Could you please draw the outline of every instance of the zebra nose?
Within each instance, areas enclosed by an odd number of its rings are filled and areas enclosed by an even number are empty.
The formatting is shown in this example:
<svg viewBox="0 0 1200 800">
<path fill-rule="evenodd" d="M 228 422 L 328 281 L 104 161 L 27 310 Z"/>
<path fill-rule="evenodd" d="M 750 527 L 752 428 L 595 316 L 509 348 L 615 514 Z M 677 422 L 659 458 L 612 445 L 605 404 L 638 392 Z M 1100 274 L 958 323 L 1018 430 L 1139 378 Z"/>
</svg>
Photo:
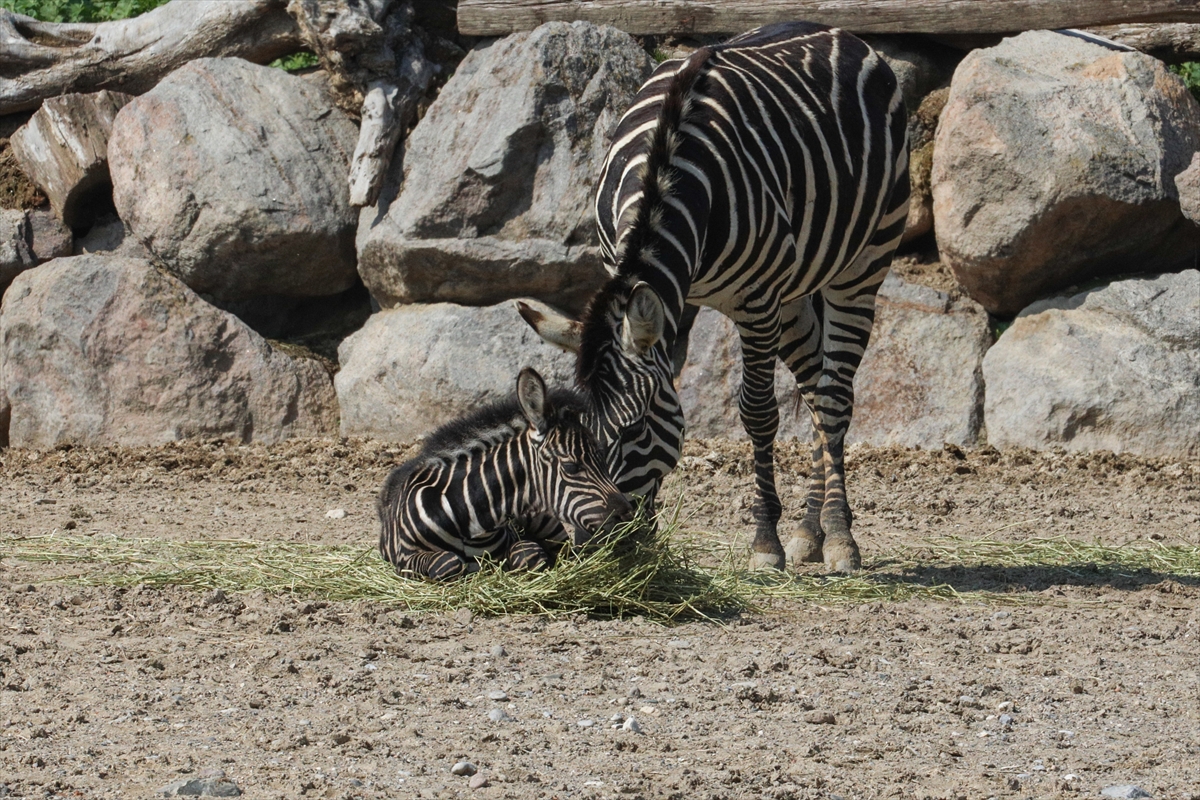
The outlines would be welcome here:
<svg viewBox="0 0 1200 800">
<path fill-rule="evenodd" d="M 606 510 L 610 519 L 615 522 L 621 523 L 630 521 L 634 515 L 634 510 L 633 506 L 623 493 L 614 493 L 609 496 L 606 505 Z"/>
</svg>

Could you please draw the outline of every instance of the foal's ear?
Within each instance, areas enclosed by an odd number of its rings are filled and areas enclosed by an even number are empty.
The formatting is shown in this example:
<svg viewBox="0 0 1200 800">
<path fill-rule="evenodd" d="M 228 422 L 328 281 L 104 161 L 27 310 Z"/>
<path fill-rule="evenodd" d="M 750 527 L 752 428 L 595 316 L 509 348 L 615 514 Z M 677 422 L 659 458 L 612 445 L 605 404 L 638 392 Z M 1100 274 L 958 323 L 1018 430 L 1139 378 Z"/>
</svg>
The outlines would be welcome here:
<svg viewBox="0 0 1200 800">
<path fill-rule="evenodd" d="M 516 301 L 517 310 L 525 321 L 546 341 L 569 352 L 578 354 L 580 347 L 582 324 L 556 312 L 544 304 Z"/>
<path fill-rule="evenodd" d="M 622 328 L 622 346 L 626 353 L 639 357 L 644 356 L 662 337 L 665 324 L 665 313 L 662 300 L 648 283 L 640 282 L 634 286 L 629 299 Z"/>
<path fill-rule="evenodd" d="M 533 428 L 541 434 L 545 434 L 548 427 L 549 410 L 547 400 L 547 390 L 543 379 L 537 371 L 526 366 L 519 374 L 517 381 L 517 397 L 522 412 Z"/>
</svg>

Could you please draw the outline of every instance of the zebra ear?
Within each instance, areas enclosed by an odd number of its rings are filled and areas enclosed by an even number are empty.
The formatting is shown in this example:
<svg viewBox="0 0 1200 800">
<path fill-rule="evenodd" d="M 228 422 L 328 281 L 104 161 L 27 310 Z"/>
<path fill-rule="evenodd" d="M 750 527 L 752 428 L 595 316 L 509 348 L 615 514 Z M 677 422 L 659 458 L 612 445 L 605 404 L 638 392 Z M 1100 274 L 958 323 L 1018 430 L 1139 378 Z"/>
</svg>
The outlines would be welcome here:
<svg viewBox="0 0 1200 800">
<path fill-rule="evenodd" d="M 548 421 L 549 411 L 547 401 L 547 390 L 543 379 L 537 371 L 529 367 L 521 369 L 517 381 L 517 395 L 519 404 L 523 414 L 534 429 L 540 434 L 544 434 L 548 427 Z"/>
<path fill-rule="evenodd" d="M 629 299 L 622 328 L 622 347 L 628 354 L 640 357 L 645 355 L 662 337 L 665 323 L 665 313 L 661 299 L 647 282 L 640 282 L 634 286 Z"/>
<path fill-rule="evenodd" d="M 555 312 L 543 304 L 537 302 L 536 306 L 522 301 L 516 301 L 517 309 L 522 317 L 544 340 L 569 352 L 578 354 L 580 347 L 582 325 L 578 322 Z"/>
</svg>

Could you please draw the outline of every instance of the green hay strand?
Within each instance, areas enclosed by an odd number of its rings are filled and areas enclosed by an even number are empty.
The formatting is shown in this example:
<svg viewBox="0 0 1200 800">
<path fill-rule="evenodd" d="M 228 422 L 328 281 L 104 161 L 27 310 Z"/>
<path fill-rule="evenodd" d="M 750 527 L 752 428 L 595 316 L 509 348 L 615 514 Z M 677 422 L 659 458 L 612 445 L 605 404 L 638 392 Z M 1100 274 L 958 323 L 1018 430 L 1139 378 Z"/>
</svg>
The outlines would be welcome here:
<svg viewBox="0 0 1200 800">
<path fill-rule="evenodd" d="M 961 591 L 945 583 L 932 585 L 912 576 L 922 569 L 988 567 L 1005 569 L 1050 568 L 1071 576 L 1083 571 L 1193 580 L 1200 577 L 1200 547 L 1138 543 L 1116 547 L 1057 538 L 1033 538 L 1022 541 L 938 539 L 882 555 L 855 575 L 821 575 L 817 564 L 811 573 L 790 574 L 746 571 L 746 551 L 715 542 L 713 537 L 680 531 L 677 518 L 660 524 L 657 535 L 620 539 L 583 552 L 564 554 L 553 569 L 537 573 L 512 573 L 490 564 L 462 580 L 438 584 L 398 578 L 373 548 L 243 540 L 168 541 L 107 536 L 43 536 L 0 540 L 0 558 L 67 566 L 70 574 L 53 579 L 57 582 L 97 586 L 177 586 L 207 591 L 244 592 L 255 591 L 334 601 L 369 601 L 410 611 L 450 611 L 464 608 L 486 616 L 531 614 L 559 616 L 583 613 L 607 617 L 637 616 L 667 624 L 698 619 L 716 620 L 790 603 L 833 605 L 924 600 L 1007 604 L 1048 602 L 1039 592 Z"/>
</svg>

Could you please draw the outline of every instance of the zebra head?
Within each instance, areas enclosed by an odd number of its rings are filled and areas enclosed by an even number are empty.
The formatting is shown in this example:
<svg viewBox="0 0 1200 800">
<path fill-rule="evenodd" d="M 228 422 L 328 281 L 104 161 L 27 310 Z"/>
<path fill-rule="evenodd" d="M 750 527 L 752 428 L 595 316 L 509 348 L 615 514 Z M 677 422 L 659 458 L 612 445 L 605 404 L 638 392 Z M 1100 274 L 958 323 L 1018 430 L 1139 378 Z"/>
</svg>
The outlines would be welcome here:
<svg viewBox="0 0 1200 800">
<path fill-rule="evenodd" d="M 600 448 L 594 436 L 584 422 L 584 406 L 573 393 L 555 392 L 552 400 L 540 375 L 531 368 L 524 368 L 518 376 L 517 399 L 522 412 L 529 424 L 528 435 L 532 445 L 528 467 L 533 498 L 542 508 L 558 517 L 571 534 L 574 544 L 582 545 L 598 533 L 604 533 L 633 517 L 633 506 L 610 478 L 602 460 Z"/>
<path fill-rule="evenodd" d="M 588 402 L 588 424 L 604 449 L 607 469 L 623 492 L 653 500 L 660 481 L 678 463 L 684 428 L 683 414 L 674 385 L 664 308 L 660 297 L 649 284 L 616 277 L 594 297 L 581 321 L 572 320 L 547 308 L 518 303 L 518 309 L 524 319 L 546 341 L 577 354 L 577 378 Z"/>
</svg>

